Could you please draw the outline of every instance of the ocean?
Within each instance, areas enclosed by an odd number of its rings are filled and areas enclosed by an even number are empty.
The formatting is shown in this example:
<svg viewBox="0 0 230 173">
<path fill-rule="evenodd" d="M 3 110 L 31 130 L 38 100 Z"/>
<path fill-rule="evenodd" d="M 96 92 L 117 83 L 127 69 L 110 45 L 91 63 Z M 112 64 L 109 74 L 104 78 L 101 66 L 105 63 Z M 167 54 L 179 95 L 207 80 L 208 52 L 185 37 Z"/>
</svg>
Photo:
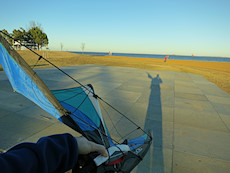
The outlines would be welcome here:
<svg viewBox="0 0 230 173">
<path fill-rule="evenodd" d="M 222 62 L 230 62 L 230 58 L 218 57 L 195 56 L 191 56 L 173 55 L 169 55 L 168 59 L 177 60 L 186 60 L 201 61 L 205 61 Z M 141 54 L 123 53 L 112 53 L 112 56 L 116 56 L 131 57 L 145 58 L 160 59 L 164 59 L 166 55 L 150 54 Z M 84 52 L 85 55 L 105 56 L 107 55 L 108 57 L 109 53 L 101 52 Z M 82 52 L 80 52 L 70 51 L 73 53 L 82 54 Z"/>
</svg>

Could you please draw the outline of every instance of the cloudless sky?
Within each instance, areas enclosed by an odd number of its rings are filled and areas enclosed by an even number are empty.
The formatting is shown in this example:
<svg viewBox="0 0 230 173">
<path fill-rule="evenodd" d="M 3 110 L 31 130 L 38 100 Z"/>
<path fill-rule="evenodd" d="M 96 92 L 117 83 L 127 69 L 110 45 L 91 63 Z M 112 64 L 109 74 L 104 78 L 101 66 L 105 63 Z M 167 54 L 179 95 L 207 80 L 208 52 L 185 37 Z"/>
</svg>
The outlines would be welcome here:
<svg viewBox="0 0 230 173">
<path fill-rule="evenodd" d="M 75 51 L 81 51 L 81 44 L 85 42 L 85 51 L 105 52 L 132 53 L 168 54 L 185 55 L 216 56 L 230 57 L 230 0 L 133 0 L 65 0 L 42 0 L 38 1 L 24 0 L 15 0 L 7 1 L 5 0 L 0 3 L 1 7 L 0 14 L 0 30 L 5 29 L 10 33 L 15 29 L 22 27 L 27 29 L 31 20 L 41 24 L 43 30 L 48 36 L 50 50 L 61 50 L 60 42 L 64 45 L 64 50 Z"/>
</svg>

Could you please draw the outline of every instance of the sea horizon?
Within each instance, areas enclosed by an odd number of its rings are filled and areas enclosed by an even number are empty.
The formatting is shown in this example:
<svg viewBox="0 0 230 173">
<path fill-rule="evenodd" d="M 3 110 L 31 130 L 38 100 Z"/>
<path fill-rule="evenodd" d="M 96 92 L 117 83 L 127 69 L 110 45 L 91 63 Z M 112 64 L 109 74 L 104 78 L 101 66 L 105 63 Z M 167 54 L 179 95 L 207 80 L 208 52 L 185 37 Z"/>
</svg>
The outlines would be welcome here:
<svg viewBox="0 0 230 173">
<path fill-rule="evenodd" d="M 199 61 L 203 61 L 220 62 L 230 62 L 230 57 L 226 57 L 206 56 L 197 56 L 179 55 L 161 54 L 150 54 L 132 53 L 113 53 L 109 54 L 109 52 L 88 52 L 72 51 L 68 51 L 72 53 L 73 53 L 89 55 L 102 56 L 120 56 L 127 57 L 142 58 L 159 59 L 164 59 L 166 55 L 167 56 L 169 57 L 166 59 L 179 60 L 184 60 Z"/>
</svg>

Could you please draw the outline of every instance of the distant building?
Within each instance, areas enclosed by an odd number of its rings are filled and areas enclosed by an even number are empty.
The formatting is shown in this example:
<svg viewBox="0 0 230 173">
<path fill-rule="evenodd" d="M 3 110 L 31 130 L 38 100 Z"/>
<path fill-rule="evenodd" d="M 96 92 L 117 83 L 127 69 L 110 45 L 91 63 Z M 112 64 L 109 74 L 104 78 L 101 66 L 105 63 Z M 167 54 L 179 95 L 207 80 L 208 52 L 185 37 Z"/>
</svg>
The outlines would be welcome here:
<svg viewBox="0 0 230 173">
<path fill-rule="evenodd" d="M 21 50 L 21 44 L 19 42 L 15 41 L 13 41 L 13 45 L 14 49 L 19 50 Z"/>
<path fill-rule="evenodd" d="M 12 41 L 12 46 L 13 44 L 14 49 L 19 50 L 20 50 L 26 46 L 26 48 L 30 48 L 34 50 L 38 50 L 38 45 L 35 43 L 31 42 L 19 41 L 14 41 L 16 40 Z M 42 47 L 40 44 L 39 46 L 40 50 Z"/>
</svg>

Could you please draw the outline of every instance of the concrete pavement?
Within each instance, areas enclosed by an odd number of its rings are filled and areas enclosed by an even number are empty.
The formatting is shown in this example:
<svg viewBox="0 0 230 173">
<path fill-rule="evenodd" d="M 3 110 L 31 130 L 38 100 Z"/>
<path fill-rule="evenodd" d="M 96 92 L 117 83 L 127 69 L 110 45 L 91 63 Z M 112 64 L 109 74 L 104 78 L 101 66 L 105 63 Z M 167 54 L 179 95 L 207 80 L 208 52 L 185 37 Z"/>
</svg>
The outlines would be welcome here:
<svg viewBox="0 0 230 173">
<path fill-rule="evenodd" d="M 63 67 L 66 72 L 84 84 L 91 83 L 98 95 L 106 100 L 125 114 L 144 129 L 152 131 L 153 139 L 153 143 L 149 151 L 144 159 L 132 172 L 156 172 L 160 173 L 167 172 L 208 172 L 219 173 L 230 172 L 230 95 L 219 88 L 201 76 L 187 73 L 157 71 L 131 68 L 90 65 L 77 66 Z M 19 94 L 11 91 L 12 89 L 4 72 L 0 72 L 0 149 L 7 149 L 16 144 L 24 141 L 31 142 L 36 142 L 40 137 L 52 134 L 68 132 L 77 136 L 78 134 L 64 125 L 34 104 Z M 59 89 L 73 87 L 77 85 L 58 71 L 52 68 L 43 68 L 41 69 L 35 69 L 37 73 L 50 89 Z"/>
</svg>

